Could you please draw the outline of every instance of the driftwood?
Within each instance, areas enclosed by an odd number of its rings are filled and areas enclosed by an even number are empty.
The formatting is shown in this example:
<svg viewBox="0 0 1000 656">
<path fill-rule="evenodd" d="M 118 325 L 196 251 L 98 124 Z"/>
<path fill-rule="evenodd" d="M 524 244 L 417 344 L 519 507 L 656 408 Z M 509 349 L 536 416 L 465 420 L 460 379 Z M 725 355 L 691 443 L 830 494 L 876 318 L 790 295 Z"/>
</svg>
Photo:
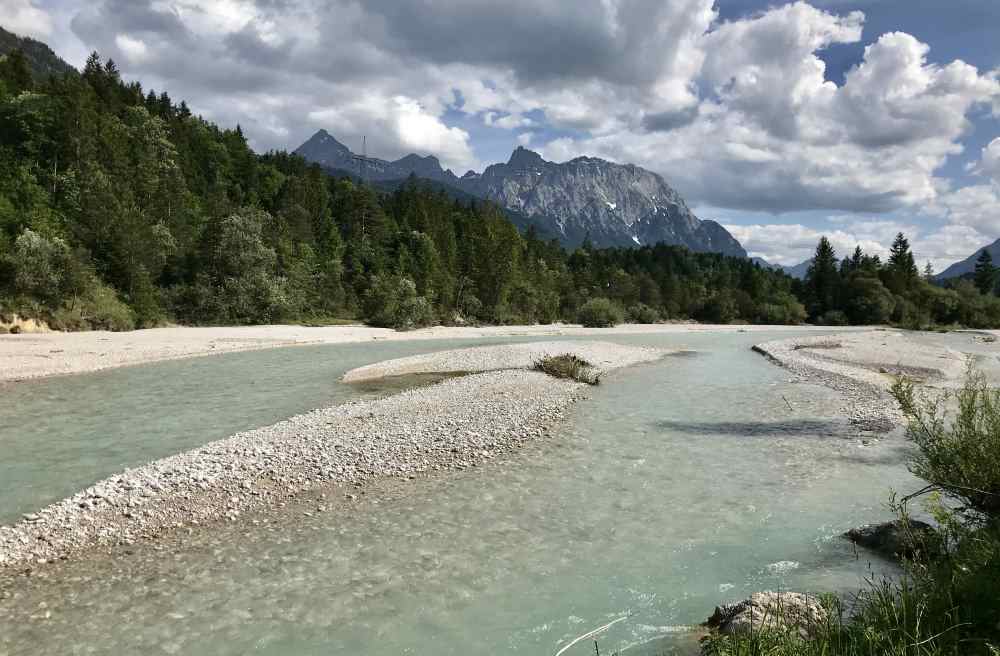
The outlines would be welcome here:
<svg viewBox="0 0 1000 656">
<path fill-rule="evenodd" d="M 580 636 L 570 642 L 556 653 L 555 656 L 560 656 L 576 644 L 582 641 L 592 637 L 606 630 L 616 624 L 630 618 L 633 615 L 630 613 Z"/>
</svg>

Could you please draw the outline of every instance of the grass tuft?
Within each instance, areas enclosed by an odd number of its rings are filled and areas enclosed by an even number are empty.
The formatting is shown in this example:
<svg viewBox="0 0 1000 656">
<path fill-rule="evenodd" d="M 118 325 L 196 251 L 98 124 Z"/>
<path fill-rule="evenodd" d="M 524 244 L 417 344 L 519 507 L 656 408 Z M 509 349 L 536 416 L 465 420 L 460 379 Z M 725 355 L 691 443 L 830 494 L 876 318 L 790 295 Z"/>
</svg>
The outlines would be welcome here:
<svg viewBox="0 0 1000 656">
<path fill-rule="evenodd" d="M 534 369 L 557 378 L 570 379 L 591 385 L 599 385 L 602 373 L 587 361 L 572 354 L 566 354 L 543 357 L 535 362 Z"/>
</svg>

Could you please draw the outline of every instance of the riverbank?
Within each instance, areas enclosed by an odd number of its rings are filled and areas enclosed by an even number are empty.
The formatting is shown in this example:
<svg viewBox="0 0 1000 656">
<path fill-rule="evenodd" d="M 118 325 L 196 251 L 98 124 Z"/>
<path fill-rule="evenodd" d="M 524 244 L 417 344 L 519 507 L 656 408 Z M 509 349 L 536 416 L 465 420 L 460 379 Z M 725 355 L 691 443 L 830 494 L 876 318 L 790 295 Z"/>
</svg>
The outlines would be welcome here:
<svg viewBox="0 0 1000 656">
<path fill-rule="evenodd" d="M 332 483 L 357 487 L 378 479 L 412 477 L 435 471 L 473 467 L 545 434 L 563 418 L 568 407 L 585 394 L 588 386 L 521 369 L 524 355 L 501 345 L 490 361 L 507 360 L 510 369 L 473 374 L 383 398 L 320 409 L 262 428 L 251 430 L 108 478 L 71 497 L 25 517 L 14 526 L 0 527 L 0 567 L 19 567 L 62 559 L 88 549 L 134 543 L 174 530 L 220 520 L 235 520 L 249 511 L 280 504 L 317 486 Z M 602 370 L 660 359 L 666 351 L 601 343 L 548 343 L 553 352 L 600 353 Z"/>
<path fill-rule="evenodd" d="M 408 340 L 450 340 L 509 337 L 548 337 L 571 336 L 609 337 L 627 335 L 786 330 L 827 329 L 796 326 L 750 326 L 679 323 L 675 324 L 628 324 L 606 329 L 590 329 L 578 325 L 562 324 L 526 326 L 436 327 L 404 332 L 358 325 L 354 326 L 309 327 L 299 326 L 187 327 L 159 328 L 116 333 L 102 331 L 71 333 L 58 332 L 9 335 L 0 335 L 0 382 L 11 382 L 60 375 L 90 372 L 117 367 L 214 354 L 300 345 L 309 345 Z"/>
<path fill-rule="evenodd" d="M 852 423 L 861 430 L 886 433 L 902 423 L 903 418 L 896 402 L 888 392 L 898 376 L 906 376 L 918 381 L 925 387 L 955 388 L 962 382 L 966 366 L 966 354 L 954 349 L 915 342 L 907 333 L 891 330 L 871 330 L 844 334 L 776 340 L 755 345 L 754 350 L 797 375 L 801 379 L 830 387 L 843 395 L 846 403 L 845 411 Z"/>
</svg>

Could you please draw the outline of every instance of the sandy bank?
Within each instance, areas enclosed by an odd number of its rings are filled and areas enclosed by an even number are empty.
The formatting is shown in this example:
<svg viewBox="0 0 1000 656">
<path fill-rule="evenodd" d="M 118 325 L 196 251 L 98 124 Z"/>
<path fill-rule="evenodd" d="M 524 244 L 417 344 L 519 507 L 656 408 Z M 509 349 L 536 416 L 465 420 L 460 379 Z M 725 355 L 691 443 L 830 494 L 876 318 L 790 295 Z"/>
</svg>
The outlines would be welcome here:
<svg viewBox="0 0 1000 656">
<path fill-rule="evenodd" d="M 963 380 L 967 355 L 955 349 L 918 342 L 905 332 L 890 330 L 870 330 L 862 332 L 842 333 L 834 335 L 776 340 L 756 345 L 754 349 L 804 379 L 826 385 L 842 393 L 847 401 L 845 409 L 854 425 L 863 430 L 887 432 L 903 420 L 896 403 L 888 393 L 897 375 L 906 375 L 931 387 L 955 387 Z"/>
<path fill-rule="evenodd" d="M 545 326 L 440 327 L 404 332 L 361 326 L 312 327 L 288 326 L 207 327 L 203 328 L 176 327 L 141 330 L 124 333 L 97 332 L 0 335 L 0 382 L 23 380 L 63 374 L 79 373 L 164 360 L 221 353 L 288 346 L 361 342 L 379 340 L 467 339 L 525 336 L 535 337 L 582 336 L 604 337 L 618 335 L 641 334 L 792 330 L 803 330 L 797 326 L 725 326 L 693 324 L 622 325 L 611 329 L 588 329 L 577 325 L 556 324 Z"/>
<path fill-rule="evenodd" d="M 43 563 L 95 547 L 128 544 L 178 528 L 226 519 L 235 520 L 248 511 L 274 505 L 310 489 L 329 483 L 355 485 L 389 477 L 407 477 L 437 470 L 471 467 L 543 435 L 563 417 L 568 407 L 591 388 L 580 383 L 555 379 L 534 371 L 506 370 L 474 374 L 384 398 L 319 409 L 264 428 L 254 429 L 110 477 L 71 497 L 25 517 L 14 526 L 0 527 L 0 568 Z M 601 344 L 608 369 L 662 357 L 661 350 Z M 574 352 L 574 342 L 552 345 L 561 352 Z M 521 361 L 512 356 L 512 367 Z"/>
</svg>

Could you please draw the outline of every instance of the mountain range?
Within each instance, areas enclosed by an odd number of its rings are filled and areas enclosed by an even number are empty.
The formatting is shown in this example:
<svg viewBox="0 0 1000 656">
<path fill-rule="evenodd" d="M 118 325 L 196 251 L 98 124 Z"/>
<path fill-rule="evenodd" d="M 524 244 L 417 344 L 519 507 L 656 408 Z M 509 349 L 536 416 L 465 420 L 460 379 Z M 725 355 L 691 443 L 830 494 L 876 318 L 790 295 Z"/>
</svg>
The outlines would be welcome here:
<svg viewBox="0 0 1000 656">
<path fill-rule="evenodd" d="M 697 218 L 680 196 L 660 175 L 631 164 L 623 165 L 592 157 L 579 157 L 563 163 L 548 162 L 537 153 L 522 147 L 517 148 L 506 163 L 491 164 L 481 173 L 470 171 L 459 177 L 450 170 L 443 169 L 437 157 L 411 154 L 394 161 L 365 157 L 363 164 L 351 150 L 324 130 L 320 130 L 294 152 L 334 173 L 364 176 L 368 181 L 379 182 L 403 179 L 412 175 L 451 187 L 474 197 L 488 200 L 518 215 L 545 234 L 554 236 L 567 246 L 574 247 L 589 239 L 597 247 L 624 247 L 660 243 L 685 246 L 695 252 L 716 252 L 738 257 L 747 257 L 747 253 L 736 239 L 718 222 Z"/>
</svg>

